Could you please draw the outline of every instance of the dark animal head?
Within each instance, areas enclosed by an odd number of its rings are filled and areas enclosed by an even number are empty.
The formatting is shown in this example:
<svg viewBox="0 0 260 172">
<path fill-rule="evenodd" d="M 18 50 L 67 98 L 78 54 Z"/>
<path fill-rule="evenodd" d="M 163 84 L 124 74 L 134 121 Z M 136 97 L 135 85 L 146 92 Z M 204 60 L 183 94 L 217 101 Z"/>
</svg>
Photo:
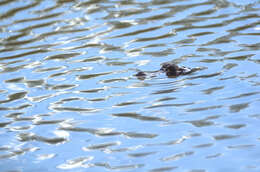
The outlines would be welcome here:
<svg viewBox="0 0 260 172">
<path fill-rule="evenodd" d="M 134 76 L 142 77 L 146 76 L 145 72 L 139 71 L 141 72 L 139 72 Z"/>
<path fill-rule="evenodd" d="M 178 73 L 179 67 L 177 65 L 169 63 L 164 63 L 161 68 L 160 70 L 167 73 L 165 74 L 168 76 L 177 76 L 179 72 Z"/>
</svg>

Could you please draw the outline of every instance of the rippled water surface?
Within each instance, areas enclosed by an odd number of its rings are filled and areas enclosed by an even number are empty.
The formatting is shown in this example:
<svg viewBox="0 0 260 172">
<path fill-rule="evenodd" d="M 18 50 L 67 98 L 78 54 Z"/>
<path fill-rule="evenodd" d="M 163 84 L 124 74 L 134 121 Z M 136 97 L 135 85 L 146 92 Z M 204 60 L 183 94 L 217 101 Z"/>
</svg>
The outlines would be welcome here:
<svg viewBox="0 0 260 172">
<path fill-rule="evenodd" d="M 101 0 L 58 0 L 54 1 L 40 0 L 0 0 L 0 7 L 0 162 L 0 171 L 147 171 L 151 172 L 182 171 L 187 172 L 260 171 L 260 88 L 260 0 L 189 0 L 133 0 L 127 1 Z M 139 71 L 152 71 L 160 69 L 160 63 L 172 61 L 179 65 L 190 67 L 199 67 L 203 70 L 175 78 L 168 78 L 164 73 L 138 80 L 135 74 Z"/>
</svg>

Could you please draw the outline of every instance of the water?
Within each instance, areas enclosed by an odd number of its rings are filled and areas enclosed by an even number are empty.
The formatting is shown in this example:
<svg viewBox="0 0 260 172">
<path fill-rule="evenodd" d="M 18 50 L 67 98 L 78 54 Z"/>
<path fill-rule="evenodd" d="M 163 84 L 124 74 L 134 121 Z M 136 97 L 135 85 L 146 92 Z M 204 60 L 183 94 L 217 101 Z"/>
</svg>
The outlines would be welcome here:
<svg viewBox="0 0 260 172">
<path fill-rule="evenodd" d="M 193 172 L 248 171 L 260 171 L 260 114 L 259 79 L 260 29 L 260 2 L 256 0 L 244 1 L 225 0 L 185 1 L 152 0 L 142 1 L 97 1 L 77 1 L 69 0 L 45 1 L 1 0 L 0 5 L 0 116 L 0 171 L 147 171 L 154 172 L 177 171 Z M 141 81 L 133 75 L 140 70 L 147 71 L 159 70 L 161 63 L 168 61 L 188 67 L 200 67 L 204 69 L 192 74 L 175 78 L 168 78 L 162 74 Z"/>
</svg>

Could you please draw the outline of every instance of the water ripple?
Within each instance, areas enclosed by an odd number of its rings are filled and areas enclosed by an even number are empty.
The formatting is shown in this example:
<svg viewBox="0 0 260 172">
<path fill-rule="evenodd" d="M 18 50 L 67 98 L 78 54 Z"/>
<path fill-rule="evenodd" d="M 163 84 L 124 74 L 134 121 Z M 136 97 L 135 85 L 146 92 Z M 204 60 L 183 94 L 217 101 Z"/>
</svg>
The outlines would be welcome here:
<svg viewBox="0 0 260 172">
<path fill-rule="evenodd" d="M 0 90 L 0 135 L 0 165 L 2 171 L 66 171 L 105 171 L 149 171 L 153 172 L 166 171 L 209 171 L 213 168 L 217 171 L 256 171 L 260 168 L 257 158 L 259 147 L 259 84 L 259 34 L 259 11 L 260 5 L 257 0 L 245 1 L 224 0 L 214 1 L 209 0 L 199 1 L 171 1 L 167 0 L 125 1 L 100 0 L 88 1 L 83 0 L 31 1 L 12 1 L 2 0 L 0 4 L 0 79 L 1 83 Z M 192 74 L 176 77 L 168 77 L 164 74 L 155 73 L 163 62 L 173 62 L 180 66 L 200 69 Z M 152 77 L 138 78 L 134 75 L 139 71 L 152 72 Z"/>
<path fill-rule="evenodd" d="M 49 144 L 57 144 L 62 143 L 66 141 L 67 141 L 67 139 L 62 137 L 46 138 L 48 137 L 39 136 L 32 133 L 22 133 L 18 135 L 18 140 L 24 142 L 31 141 L 35 141 L 33 140 L 38 141 L 45 142 Z"/>
</svg>

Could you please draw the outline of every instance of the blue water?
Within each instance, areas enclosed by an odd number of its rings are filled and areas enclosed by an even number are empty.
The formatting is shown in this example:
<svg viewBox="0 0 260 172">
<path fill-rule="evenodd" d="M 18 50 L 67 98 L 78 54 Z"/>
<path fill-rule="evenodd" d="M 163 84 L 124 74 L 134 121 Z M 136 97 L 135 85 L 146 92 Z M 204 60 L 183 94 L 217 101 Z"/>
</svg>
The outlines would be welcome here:
<svg viewBox="0 0 260 172">
<path fill-rule="evenodd" d="M 0 1 L 0 95 L 0 171 L 137 171 L 161 172 L 170 171 L 200 172 L 241 171 L 260 171 L 259 154 L 260 129 L 258 125 L 260 119 L 259 108 L 259 55 L 260 50 L 259 1 L 196 1 L 109 1 L 72 1 L 68 0 L 52 1 L 18 1 Z M 148 72 L 159 70 L 163 62 L 172 62 L 180 66 L 202 69 L 191 74 L 170 79 L 163 72 L 139 80 L 135 75 L 139 70 Z"/>
</svg>

